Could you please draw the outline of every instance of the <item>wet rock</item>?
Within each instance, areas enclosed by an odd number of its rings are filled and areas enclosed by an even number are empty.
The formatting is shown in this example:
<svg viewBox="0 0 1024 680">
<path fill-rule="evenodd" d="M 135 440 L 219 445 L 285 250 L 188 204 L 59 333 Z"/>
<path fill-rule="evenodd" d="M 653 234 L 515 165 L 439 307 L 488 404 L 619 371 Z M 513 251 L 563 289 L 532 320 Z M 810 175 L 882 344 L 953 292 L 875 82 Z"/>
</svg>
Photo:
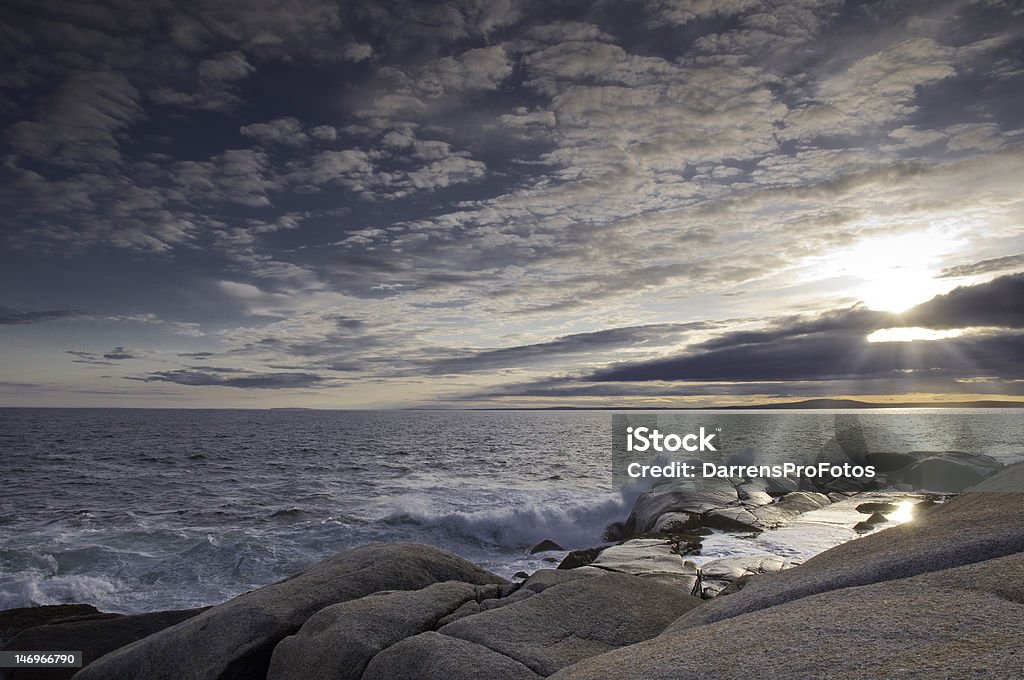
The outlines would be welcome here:
<svg viewBox="0 0 1024 680">
<path fill-rule="evenodd" d="M 854 525 L 853 529 L 858 532 L 861 533 L 872 530 L 877 527 L 877 525 L 888 522 L 888 518 L 879 512 L 875 512 L 866 519 Z"/>
<path fill-rule="evenodd" d="M 751 531 L 758 532 L 762 530 L 758 519 L 749 508 L 741 507 L 732 507 L 713 510 L 704 516 L 703 522 L 706 527 L 728 531 Z"/>
<path fill-rule="evenodd" d="M 702 596 L 706 598 L 715 597 L 731 584 L 742 578 L 758 574 L 775 572 L 784 569 L 787 565 L 783 558 L 775 555 L 755 555 L 720 559 L 705 563 L 700 569 Z"/>
<path fill-rule="evenodd" d="M 657 485 L 638 497 L 624 528 L 624 536 L 628 538 L 651 531 L 661 516 L 668 513 L 702 514 L 711 510 L 736 504 L 739 500 L 736 488 L 726 480 L 710 479 L 712 480 L 685 480 Z"/>
<path fill-rule="evenodd" d="M 651 533 L 656 533 L 677 532 L 696 528 L 700 526 L 701 522 L 701 516 L 697 514 L 682 512 L 669 512 L 659 516 L 652 528 Z"/>
<path fill-rule="evenodd" d="M 895 512 L 899 509 L 899 505 L 895 503 L 881 502 L 870 502 L 857 505 L 856 510 L 861 513 L 871 515 L 878 513 L 882 513 L 887 514 Z"/>
<path fill-rule="evenodd" d="M 525 579 L 529 577 L 529 574 L 523 571 L 517 571 L 513 576 L 513 578 L 520 579 Z"/>
<path fill-rule="evenodd" d="M 545 539 L 534 546 L 530 549 L 529 554 L 536 554 L 541 552 L 564 551 L 564 548 L 555 542 L 547 539 Z"/>
<path fill-rule="evenodd" d="M 806 491 L 797 491 L 786 495 L 773 504 L 750 509 L 751 513 L 757 518 L 757 525 L 762 528 L 774 528 L 786 524 L 798 515 L 825 507 L 831 504 L 831 500 L 824 494 Z"/>
<path fill-rule="evenodd" d="M 604 550 L 609 546 L 600 546 L 590 548 L 570 551 L 558 566 L 557 569 L 573 569 L 588 565 Z"/>
</svg>

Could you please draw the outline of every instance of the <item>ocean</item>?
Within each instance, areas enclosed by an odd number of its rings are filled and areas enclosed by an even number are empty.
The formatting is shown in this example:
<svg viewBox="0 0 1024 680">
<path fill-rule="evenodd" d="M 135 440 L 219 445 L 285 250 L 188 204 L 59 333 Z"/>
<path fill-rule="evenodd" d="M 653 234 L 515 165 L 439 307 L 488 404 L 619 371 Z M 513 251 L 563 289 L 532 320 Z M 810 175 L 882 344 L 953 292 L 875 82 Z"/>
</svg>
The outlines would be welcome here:
<svg viewBox="0 0 1024 680">
<path fill-rule="evenodd" d="M 550 566 L 551 554 L 528 555 L 529 547 L 548 538 L 569 549 L 598 545 L 608 524 L 625 519 L 639 490 L 612 487 L 611 411 L 413 411 L 0 409 L 0 609 L 66 602 L 90 603 L 107 612 L 142 612 L 213 604 L 295 573 L 346 548 L 374 541 L 415 541 L 444 547 L 504 576 Z M 901 437 L 884 443 L 889 450 L 957 449 L 967 444 L 1008 463 L 1022 460 L 1020 413 L 959 410 L 897 413 Z M 868 423 L 874 416 L 866 413 L 818 412 L 802 425 L 787 411 L 745 421 L 750 432 L 739 433 L 748 446 L 781 447 L 771 424 L 791 443 L 821 436 L 818 425 L 849 417 Z M 788 546 L 799 559 L 854 536 L 846 527 L 823 534 L 797 528 L 791 529 Z M 707 554 L 742 552 L 732 536 L 709 541 Z"/>
</svg>

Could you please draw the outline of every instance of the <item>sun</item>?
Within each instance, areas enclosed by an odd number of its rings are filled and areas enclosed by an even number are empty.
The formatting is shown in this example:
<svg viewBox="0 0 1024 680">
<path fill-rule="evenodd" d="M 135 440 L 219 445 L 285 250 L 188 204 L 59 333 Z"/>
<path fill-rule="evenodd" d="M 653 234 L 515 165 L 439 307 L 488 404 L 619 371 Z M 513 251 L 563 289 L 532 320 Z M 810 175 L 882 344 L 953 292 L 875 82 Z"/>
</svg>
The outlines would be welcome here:
<svg viewBox="0 0 1024 680">
<path fill-rule="evenodd" d="M 852 286 L 850 293 L 870 308 L 877 311 L 902 312 L 935 296 L 949 291 L 955 286 L 950 280 L 936 277 L 942 257 L 959 247 L 959 242 L 948 235 L 939 235 L 926 230 L 901 234 L 867 237 L 850 247 L 835 252 L 825 257 L 823 265 L 827 273 L 849 277 L 859 282 Z"/>
</svg>

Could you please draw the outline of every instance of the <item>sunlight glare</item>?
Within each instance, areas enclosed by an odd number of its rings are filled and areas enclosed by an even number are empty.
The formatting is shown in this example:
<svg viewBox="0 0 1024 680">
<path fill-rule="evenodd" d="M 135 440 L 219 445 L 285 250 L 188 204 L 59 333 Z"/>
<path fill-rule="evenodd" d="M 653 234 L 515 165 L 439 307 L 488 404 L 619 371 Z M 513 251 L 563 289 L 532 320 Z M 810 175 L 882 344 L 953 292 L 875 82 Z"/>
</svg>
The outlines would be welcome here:
<svg viewBox="0 0 1024 680">
<path fill-rule="evenodd" d="M 867 342 L 909 342 L 919 340 L 937 340 L 958 337 L 964 333 L 966 329 L 951 329 L 939 330 L 917 327 L 896 327 L 876 330 L 867 336 Z"/>
<path fill-rule="evenodd" d="M 896 511 L 887 514 L 886 516 L 889 521 L 897 523 L 904 523 L 912 520 L 914 503 L 909 501 L 901 501 Z"/>
<path fill-rule="evenodd" d="M 841 250 L 826 258 L 825 264 L 832 273 L 859 278 L 863 282 L 853 287 L 851 293 L 870 308 L 877 311 L 902 312 L 937 295 L 948 292 L 954 285 L 948 280 L 934 278 L 939 269 L 938 264 L 942 256 L 957 248 L 960 243 L 946 235 L 940 237 L 926 230 L 912 233 L 866 238 L 849 248 Z"/>
</svg>

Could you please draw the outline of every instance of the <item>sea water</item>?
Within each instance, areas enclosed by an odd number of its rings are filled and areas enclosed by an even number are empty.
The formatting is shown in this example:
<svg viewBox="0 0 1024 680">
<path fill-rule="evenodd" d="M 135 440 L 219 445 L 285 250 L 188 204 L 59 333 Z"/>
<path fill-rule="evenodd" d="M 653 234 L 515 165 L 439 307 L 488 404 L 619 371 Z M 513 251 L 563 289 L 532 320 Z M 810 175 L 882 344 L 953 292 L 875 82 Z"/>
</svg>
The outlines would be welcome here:
<svg viewBox="0 0 1024 680">
<path fill-rule="evenodd" d="M 598 545 L 608 524 L 625 519 L 640 489 L 620 490 L 611 485 L 611 411 L 412 411 L 0 409 L 0 609 L 65 602 L 90 603 L 105 611 L 138 612 L 213 604 L 295 573 L 346 548 L 375 541 L 413 541 L 444 547 L 504 576 L 551 566 L 551 554 L 528 555 L 529 547 L 548 538 L 569 549 Z M 905 418 L 906 437 L 889 449 L 956 448 L 965 426 L 984 441 L 985 452 L 1012 463 L 1021 459 L 1018 413 L 935 412 L 927 419 L 919 411 Z M 802 558 L 855 536 L 848 528 L 822 536 L 795 527 L 787 545 Z M 767 414 L 745 437 L 751 442 L 772 447 L 771 424 L 788 414 Z M 742 554 L 731 536 L 708 540 L 708 554 Z M 764 552 L 769 541 L 762 539 L 752 552 Z M 788 432 L 786 442 L 800 441 L 800 433 Z"/>
</svg>

